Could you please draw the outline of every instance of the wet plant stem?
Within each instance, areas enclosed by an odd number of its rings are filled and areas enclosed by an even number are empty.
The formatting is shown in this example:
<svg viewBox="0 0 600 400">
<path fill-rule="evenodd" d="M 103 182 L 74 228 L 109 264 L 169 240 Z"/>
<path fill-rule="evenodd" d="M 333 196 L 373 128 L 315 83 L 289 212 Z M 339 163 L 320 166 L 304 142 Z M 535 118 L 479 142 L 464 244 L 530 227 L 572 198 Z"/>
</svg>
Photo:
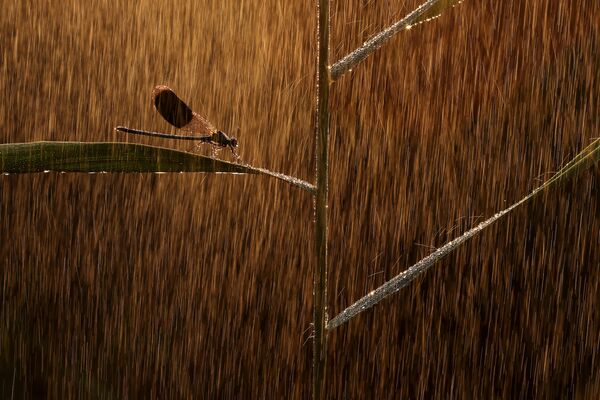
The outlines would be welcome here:
<svg viewBox="0 0 600 400">
<path fill-rule="evenodd" d="M 329 136 L 329 87 L 330 81 L 328 65 L 329 53 L 329 0 L 318 0 L 318 64 L 316 113 L 317 117 L 316 132 L 316 184 L 315 207 L 315 225 L 316 265 L 314 271 L 313 291 L 314 323 L 313 362 L 313 399 L 322 399 L 325 395 L 326 359 L 327 345 L 327 254 L 328 190 L 328 158 Z"/>
<path fill-rule="evenodd" d="M 388 41 L 401 31 L 408 28 L 435 5 L 441 0 L 427 0 L 422 4 L 402 19 L 372 37 L 355 50 L 348 54 L 338 61 L 334 63 L 331 69 L 331 79 L 335 81 L 340 78 L 343 74 L 354 68 L 382 46 Z"/>
</svg>

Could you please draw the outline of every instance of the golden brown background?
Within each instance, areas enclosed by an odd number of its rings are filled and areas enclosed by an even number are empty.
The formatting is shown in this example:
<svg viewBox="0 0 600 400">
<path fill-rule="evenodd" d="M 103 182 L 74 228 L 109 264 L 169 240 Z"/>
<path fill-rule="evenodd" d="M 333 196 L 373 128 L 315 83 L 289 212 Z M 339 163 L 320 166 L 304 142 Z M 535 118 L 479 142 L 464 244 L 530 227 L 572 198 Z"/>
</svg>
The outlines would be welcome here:
<svg viewBox="0 0 600 400">
<path fill-rule="evenodd" d="M 264 177 L 178 174 L 49 174 L 0 176 L 0 396 L 22 398 L 307 398 L 310 394 L 313 243 L 312 198 L 305 193 Z M 470 1 L 447 12 L 439 19 L 404 32 L 332 87 L 330 217 L 330 316 L 483 219 L 521 198 L 599 134 L 600 8 L 598 0 Z M 154 84 L 167 84 L 220 128 L 233 133 L 238 126 L 242 161 L 312 181 L 314 169 L 313 109 L 315 98 L 316 5 L 308 1 L 10 1 L 2 3 L 0 34 L 0 138 L 3 143 L 41 140 L 134 141 L 189 150 L 191 144 L 121 136 L 111 129 L 117 125 L 164 130 L 167 124 L 151 110 L 149 95 Z M 524 208 L 463 247 L 410 286 L 329 335 L 328 388 L 330 398 L 454 398 L 597 397 L 600 393 L 600 231 L 600 170 L 596 166 L 580 178 Z M 418 5 L 418 1 L 348 1 L 333 1 L 331 54 L 334 61 Z"/>
</svg>

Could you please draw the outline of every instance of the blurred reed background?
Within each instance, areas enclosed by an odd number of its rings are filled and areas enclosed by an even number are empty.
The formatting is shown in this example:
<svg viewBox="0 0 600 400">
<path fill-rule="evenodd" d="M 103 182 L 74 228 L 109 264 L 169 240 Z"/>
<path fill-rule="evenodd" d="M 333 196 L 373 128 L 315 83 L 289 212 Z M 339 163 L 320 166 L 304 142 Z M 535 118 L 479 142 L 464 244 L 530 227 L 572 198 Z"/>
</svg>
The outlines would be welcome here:
<svg viewBox="0 0 600 400">
<path fill-rule="evenodd" d="M 63 174 L 0 176 L 0 395 L 30 398 L 307 398 L 310 394 L 313 244 L 312 197 L 274 180 L 255 176 Z M 436 20 L 405 32 L 332 87 L 330 218 L 330 316 L 486 217 L 525 195 L 599 134 L 600 4 L 595 0 L 508 2 L 466 1 Z M 221 129 L 233 133 L 238 126 L 242 161 L 313 181 L 316 24 L 314 2 L 128 1 L 7 1 L 0 19 L 0 139 L 3 143 L 41 140 L 134 141 L 189 150 L 191 144 L 121 136 L 111 130 L 116 124 L 161 131 L 167 126 L 149 105 L 154 84 L 166 84 Z M 329 398 L 450 398 L 597 397 L 600 393 L 600 314 L 596 308 L 600 292 L 600 172 L 598 168 L 528 206 L 446 259 L 411 286 L 330 334 L 328 373 Z M 332 62 L 417 6 L 419 1 L 349 1 L 332 2 Z"/>
</svg>

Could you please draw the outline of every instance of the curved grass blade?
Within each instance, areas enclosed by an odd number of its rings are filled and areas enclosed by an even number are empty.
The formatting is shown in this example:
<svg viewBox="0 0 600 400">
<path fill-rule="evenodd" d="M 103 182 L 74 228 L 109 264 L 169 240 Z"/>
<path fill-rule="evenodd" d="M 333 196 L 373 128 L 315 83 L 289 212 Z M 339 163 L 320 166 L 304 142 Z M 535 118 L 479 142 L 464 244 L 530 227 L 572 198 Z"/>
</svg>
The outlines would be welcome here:
<svg viewBox="0 0 600 400">
<path fill-rule="evenodd" d="M 314 186 L 302 180 L 260 168 L 225 161 L 208 157 L 171 149 L 132 143 L 112 142 L 32 142 L 24 143 L 0 144 L 0 173 L 30 173 L 50 171 L 63 172 L 86 172 L 90 173 L 109 172 L 129 173 L 136 172 L 192 172 L 215 173 L 260 174 L 274 177 L 310 192 L 314 191 Z"/>
<path fill-rule="evenodd" d="M 346 322 L 360 313 L 373 306 L 385 298 L 405 287 L 422 273 L 470 239 L 474 237 L 500 219 L 545 191 L 567 181 L 593 165 L 600 160 L 600 139 L 596 139 L 562 168 L 551 178 L 524 198 L 506 209 L 499 212 L 487 220 L 482 222 L 461 236 L 449 242 L 418 262 L 357 301 L 348 307 L 328 322 L 326 329 L 330 330 Z"/>
<path fill-rule="evenodd" d="M 34 142 L 28 143 L 0 144 L 0 173 L 27 173 L 48 171 L 69 172 L 174 172 L 255 173 L 240 165 L 202 156 L 170 149 L 130 143 L 110 142 L 83 143 L 79 142 Z"/>
<path fill-rule="evenodd" d="M 461 0 L 427 0 L 414 10 L 403 18 L 372 37 L 365 42 L 359 47 L 336 62 L 330 68 L 330 76 L 333 81 L 337 80 L 344 74 L 366 59 L 369 55 L 377 50 L 398 33 L 405 29 L 409 29 L 413 26 L 430 20 L 437 17 L 446 9 L 463 1 Z"/>
</svg>

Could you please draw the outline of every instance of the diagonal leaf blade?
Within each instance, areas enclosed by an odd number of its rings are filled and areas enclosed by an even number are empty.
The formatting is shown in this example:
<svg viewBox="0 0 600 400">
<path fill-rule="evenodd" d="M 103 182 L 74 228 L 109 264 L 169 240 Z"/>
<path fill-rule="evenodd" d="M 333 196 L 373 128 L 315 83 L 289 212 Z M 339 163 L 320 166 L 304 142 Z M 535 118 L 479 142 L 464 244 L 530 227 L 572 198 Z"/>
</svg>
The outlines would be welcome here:
<svg viewBox="0 0 600 400">
<path fill-rule="evenodd" d="M 568 181 L 600 161 L 600 139 L 597 139 L 580 152 L 551 178 L 519 201 L 484 221 L 457 238 L 447 243 L 401 273 L 361 298 L 338 314 L 328 322 L 327 329 L 331 330 L 348 321 L 360 313 L 372 307 L 385 298 L 399 291 L 436 263 L 469 240 L 508 214 L 535 198 L 542 193 Z"/>
<path fill-rule="evenodd" d="M 334 81 L 338 79 L 345 73 L 351 70 L 364 60 L 371 54 L 380 48 L 388 41 L 401 31 L 405 29 L 409 29 L 413 26 L 430 20 L 437 17 L 446 9 L 454 6 L 462 2 L 462 0 L 427 0 L 403 18 L 370 38 L 359 47 L 336 62 L 330 68 L 330 78 Z"/>
</svg>

